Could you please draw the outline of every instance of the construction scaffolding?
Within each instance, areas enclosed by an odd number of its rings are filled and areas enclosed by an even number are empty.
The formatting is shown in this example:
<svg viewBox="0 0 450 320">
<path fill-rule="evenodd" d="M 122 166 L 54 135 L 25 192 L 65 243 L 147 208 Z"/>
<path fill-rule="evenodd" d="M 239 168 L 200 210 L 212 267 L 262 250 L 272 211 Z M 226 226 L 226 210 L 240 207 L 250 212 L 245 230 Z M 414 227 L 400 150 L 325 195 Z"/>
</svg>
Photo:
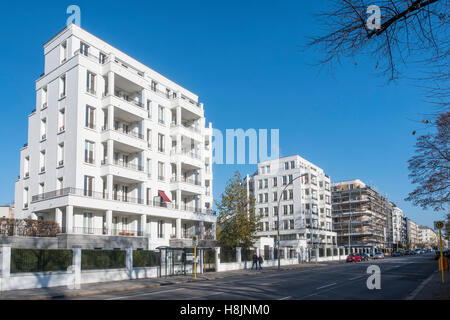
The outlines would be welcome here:
<svg viewBox="0 0 450 320">
<path fill-rule="evenodd" d="M 337 237 L 338 245 L 347 247 L 358 248 L 371 251 L 379 251 L 390 252 L 392 247 L 392 225 L 389 218 L 392 213 L 392 207 L 388 199 L 363 183 L 359 183 L 355 181 L 347 183 L 341 183 L 333 186 L 332 199 L 333 231 L 337 232 Z"/>
</svg>

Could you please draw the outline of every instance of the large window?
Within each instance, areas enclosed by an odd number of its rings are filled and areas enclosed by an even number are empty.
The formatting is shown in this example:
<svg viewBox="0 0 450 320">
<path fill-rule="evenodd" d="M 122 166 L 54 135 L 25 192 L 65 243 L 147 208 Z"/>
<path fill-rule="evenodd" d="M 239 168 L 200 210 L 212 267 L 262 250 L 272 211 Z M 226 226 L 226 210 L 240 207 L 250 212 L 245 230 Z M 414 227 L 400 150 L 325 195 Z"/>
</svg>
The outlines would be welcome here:
<svg viewBox="0 0 450 320">
<path fill-rule="evenodd" d="M 67 41 L 65 41 L 61 43 L 60 50 L 60 63 L 64 63 L 67 59 Z"/>
<path fill-rule="evenodd" d="M 158 238 L 164 238 L 164 222 L 163 220 L 159 220 L 158 223 Z"/>
<path fill-rule="evenodd" d="M 64 108 L 60 110 L 59 109 L 58 120 L 58 127 L 59 133 L 61 133 L 65 131 L 65 110 Z"/>
<path fill-rule="evenodd" d="M 64 164 L 64 143 L 62 143 L 58 145 L 58 160 L 57 158 L 58 163 L 58 167 L 62 167 Z"/>
<path fill-rule="evenodd" d="M 87 70 L 86 89 L 87 92 L 95 95 L 96 94 L 95 85 L 95 81 L 96 75 L 93 73 Z"/>
<path fill-rule="evenodd" d="M 66 95 L 66 75 L 64 75 L 60 77 L 59 82 L 59 88 L 60 98 L 64 98 Z"/>
<path fill-rule="evenodd" d="M 160 181 L 164 181 L 165 179 L 165 166 L 163 162 L 158 162 L 158 178 Z"/>
<path fill-rule="evenodd" d="M 85 143 L 85 162 L 90 164 L 94 164 L 94 149 L 95 145 L 94 142 L 91 142 L 86 140 Z"/>
<path fill-rule="evenodd" d="M 40 153 L 40 166 L 39 164 L 40 169 L 40 173 L 44 173 L 46 169 L 45 166 L 45 162 L 46 158 L 45 160 L 46 151 L 44 150 L 43 149 Z"/>
<path fill-rule="evenodd" d="M 92 107 L 87 105 L 86 108 L 85 121 L 85 125 L 86 127 L 91 129 L 95 129 L 95 108 Z"/>
<path fill-rule="evenodd" d="M 82 42 L 80 44 L 80 53 L 86 56 L 88 56 L 89 52 L 89 46 L 86 44 Z"/>
<path fill-rule="evenodd" d="M 158 106 L 158 120 L 160 124 L 164 124 L 165 122 L 165 108 L 162 106 Z"/>
<path fill-rule="evenodd" d="M 85 176 L 84 179 L 84 196 L 93 196 L 94 180 L 94 178 L 89 176 Z"/>
<path fill-rule="evenodd" d="M 162 134 L 158 134 L 158 151 L 162 153 L 166 152 L 165 151 L 165 136 Z"/>
</svg>

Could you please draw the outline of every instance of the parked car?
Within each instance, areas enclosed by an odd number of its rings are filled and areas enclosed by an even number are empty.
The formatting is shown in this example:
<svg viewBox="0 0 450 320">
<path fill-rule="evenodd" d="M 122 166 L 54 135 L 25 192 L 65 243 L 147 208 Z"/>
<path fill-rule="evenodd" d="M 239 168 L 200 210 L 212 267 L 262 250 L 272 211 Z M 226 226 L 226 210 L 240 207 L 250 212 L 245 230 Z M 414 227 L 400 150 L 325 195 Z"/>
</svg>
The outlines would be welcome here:
<svg viewBox="0 0 450 320">
<path fill-rule="evenodd" d="M 367 253 L 362 253 L 360 254 L 361 258 L 361 261 L 369 261 L 370 257 Z"/>
<path fill-rule="evenodd" d="M 422 249 L 418 248 L 415 250 L 416 255 L 417 254 L 422 254 Z"/>
<path fill-rule="evenodd" d="M 393 257 L 398 257 L 403 256 L 403 253 L 399 251 L 397 251 L 393 253 L 392 256 Z"/>
<path fill-rule="evenodd" d="M 384 253 L 382 252 L 377 252 L 376 254 L 375 252 L 374 259 L 383 259 L 384 257 Z"/>
<path fill-rule="evenodd" d="M 348 256 L 346 261 L 349 262 L 361 262 L 361 256 L 357 253 L 352 253 L 349 255 Z"/>
</svg>

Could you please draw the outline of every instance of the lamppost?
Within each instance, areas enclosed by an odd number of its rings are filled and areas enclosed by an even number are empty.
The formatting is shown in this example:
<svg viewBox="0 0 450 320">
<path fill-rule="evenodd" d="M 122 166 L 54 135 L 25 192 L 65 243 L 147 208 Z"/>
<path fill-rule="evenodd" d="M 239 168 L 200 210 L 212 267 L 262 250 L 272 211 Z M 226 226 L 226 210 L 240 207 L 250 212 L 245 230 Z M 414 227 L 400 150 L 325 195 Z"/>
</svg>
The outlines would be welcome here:
<svg viewBox="0 0 450 320">
<path fill-rule="evenodd" d="M 280 194 L 279 197 L 277 208 L 278 208 L 277 221 L 277 238 L 278 246 L 277 244 L 278 250 L 277 252 L 278 256 L 278 269 L 280 269 L 280 263 L 281 265 L 280 256 L 280 212 L 281 212 L 280 208 L 280 204 L 282 197 L 283 194 L 291 184 L 298 179 L 304 176 L 308 176 L 307 172 L 306 174 L 301 175 L 290 181 L 289 181 Z"/>
</svg>

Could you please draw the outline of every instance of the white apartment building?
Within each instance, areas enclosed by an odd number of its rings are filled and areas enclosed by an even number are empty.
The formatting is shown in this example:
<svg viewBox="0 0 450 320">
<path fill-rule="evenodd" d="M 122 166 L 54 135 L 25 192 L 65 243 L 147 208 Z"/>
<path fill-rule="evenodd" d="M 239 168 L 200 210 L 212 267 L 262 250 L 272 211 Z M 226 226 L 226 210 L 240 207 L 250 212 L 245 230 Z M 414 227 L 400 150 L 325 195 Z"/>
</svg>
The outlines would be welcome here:
<svg viewBox="0 0 450 320">
<path fill-rule="evenodd" d="M 198 102 L 198 96 L 77 26 L 72 24 L 44 44 L 45 71 L 36 82 L 36 108 L 29 116 L 28 142 L 21 151 L 20 177 L 15 186 L 16 217 L 58 221 L 66 234 L 112 235 L 130 237 L 149 237 L 150 248 L 169 245 L 172 240 L 192 239 L 195 234 L 215 238 L 216 217 L 212 210 L 212 124 L 205 126 L 204 105 Z"/>
<path fill-rule="evenodd" d="M 396 250 L 400 247 L 404 248 L 407 244 L 407 220 L 406 216 L 403 212 L 403 210 L 398 207 L 395 203 L 391 203 L 392 205 L 392 217 L 393 239 L 393 245 Z"/>
<path fill-rule="evenodd" d="M 430 228 L 426 226 L 419 226 L 419 241 L 421 245 L 425 247 L 429 247 L 438 246 L 438 236 L 435 231 L 434 231 Z"/>
<path fill-rule="evenodd" d="M 280 222 L 280 246 L 294 249 L 304 258 L 309 259 L 312 249 L 336 249 L 336 233 L 332 231 L 331 193 L 330 188 L 330 179 L 322 169 L 301 157 L 296 155 L 258 163 L 258 172 L 248 179 L 249 190 L 256 198 L 256 213 L 263 215 L 261 229 L 262 231 L 257 233 L 257 237 L 271 237 L 277 240 L 278 226 L 278 214 Z M 280 208 L 278 202 L 281 196 Z"/>
</svg>

